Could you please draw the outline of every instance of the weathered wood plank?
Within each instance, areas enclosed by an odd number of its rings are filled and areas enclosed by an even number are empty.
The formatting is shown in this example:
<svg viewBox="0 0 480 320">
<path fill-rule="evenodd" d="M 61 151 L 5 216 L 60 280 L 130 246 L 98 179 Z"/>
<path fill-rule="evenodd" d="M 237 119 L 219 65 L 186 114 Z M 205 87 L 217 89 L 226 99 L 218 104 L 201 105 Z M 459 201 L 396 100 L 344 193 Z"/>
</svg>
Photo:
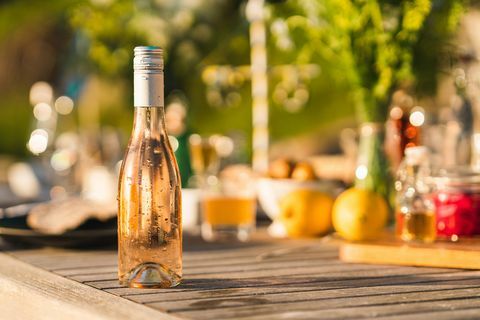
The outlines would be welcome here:
<svg viewBox="0 0 480 320">
<path fill-rule="evenodd" d="M 128 319 L 159 319 L 172 320 L 178 318 L 141 305 L 89 287 L 30 265 L 0 252 L 0 313 L 2 319 L 70 319 L 74 320 L 93 319 L 111 320 Z"/>
<path fill-rule="evenodd" d="M 480 278 L 471 278 L 480 276 L 480 271 L 469 275 L 464 275 L 460 272 L 456 273 L 438 274 L 427 274 L 420 278 L 409 276 L 399 276 L 388 278 L 369 278 L 356 280 L 355 282 L 349 281 L 331 281 L 321 282 L 309 281 L 293 283 L 289 282 L 281 285 L 268 285 L 219 289 L 197 290 L 187 290 L 174 292 L 166 290 L 160 293 L 144 293 L 125 295 L 123 296 L 139 303 L 172 302 L 189 300 L 194 301 L 217 298 L 221 299 L 254 296 L 256 297 L 280 294 L 287 294 L 301 292 L 326 291 L 329 297 L 342 297 L 360 295 L 366 294 L 361 288 L 368 288 L 366 292 L 372 292 L 374 289 L 376 293 L 405 292 L 414 292 L 462 288 L 480 286 Z"/>
<path fill-rule="evenodd" d="M 426 268 L 393 268 L 386 266 L 369 266 L 361 265 L 357 268 L 347 265 L 341 265 L 329 271 L 323 270 L 323 272 L 315 271 L 311 273 L 305 273 L 301 270 L 297 273 L 289 273 L 281 276 L 269 274 L 260 278 L 254 272 L 242 274 L 226 275 L 222 273 L 213 275 L 206 277 L 191 276 L 186 275 L 182 284 L 178 289 L 202 290 L 241 287 L 248 287 L 264 285 L 283 285 L 284 283 L 305 282 L 338 281 L 348 281 L 352 282 L 358 279 L 365 278 L 384 277 L 396 275 L 419 275 L 424 273 L 441 272 L 452 272 L 448 269 L 444 269 L 434 270 Z M 84 283 L 100 289 L 107 290 L 122 288 L 116 280 L 107 280 L 105 281 L 86 281 Z"/>
<path fill-rule="evenodd" d="M 332 319 L 347 319 L 374 318 L 377 320 L 423 320 L 427 319 L 444 320 L 468 320 L 470 319 L 475 320 L 479 319 L 480 309 L 475 306 L 471 308 L 466 307 L 463 309 L 459 310 L 455 308 L 451 309 L 447 307 L 432 311 L 415 310 L 411 312 L 404 312 L 401 314 L 397 314 L 381 316 L 376 315 L 361 317 L 345 317 L 329 318 Z M 314 320 L 321 319 L 321 311 L 296 311 L 280 314 L 274 313 L 267 315 L 254 315 L 247 317 L 236 317 L 231 319 L 244 320 L 267 320 L 290 319 Z"/>
<path fill-rule="evenodd" d="M 417 313 L 415 310 L 410 313 L 405 313 L 401 315 L 397 315 L 381 317 L 375 318 L 378 320 L 393 320 L 391 319 L 400 320 L 423 320 L 427 319 L 444 320 L 455 320 L 459 319 L 464 320 L 472 319 L 479 320 L 480 312 L 479 308 L 474 306 L 471 309 L 467 308 L 459 310 L 457 309 L 450 310 L 448 309 L 442 309 L 434 311 L 429 312 Z"/>
<path fill-rule="evenodd" d="M 207 256 L 200 260 L 195 260 L 189 259 L 190 253 L 184 253 L 184 262 L 185 268 L 199 268 L 203 267 L 208 268 L 215 267 L 249 265 L 263 262 L 267 263 L 271 261 L 282 262 L 297 261 L 333 260 L 337 261 L 337 255 L 331 252 L 315 252 L 278 255 L 273 255 L 274 251 L 261 251 L 245 252 L 241 251 L 236 255 L 231 255 L 231 252 L 222 252 Z M 12 254 L 22 260 L 49 270 L 61 273 L 79 269 L 111 267 L 115 267 L 117 263 L 117 258 L 116 253 L 111 252 L 106 254 L 82 255 L 77 256 L 73 255 L 61 255 L 45 256 L 40 259 L 35 260 L 29 259 L 24 256 L 18 256 L 16 253 Z"/>
<path fill-rule="evenodd" d="M 215 275 L 220 274 L 227 275 L 231 274 L 236 278 L 238 273 L 244 275 L 248 272 L 248 274 L 253 275 L 252 272 L 262 272 L 264 273 L 270 271 L 269 275 L 274 273 L 278 274 L 282 272 L 284 276 L 292 274 L 300 274 L 302 270 L 310 270 L 313 268 L 315 274 L 321 272 L 325 273 L 342 270 L 348 270 L 352 269 L 339 264 L 332 264 L 329 269 L 325 266 L 320 267 L 310 266 L 296 267 L 297 269 L 292 268 L 289 273 L 289 268 L 270 269 L 254 268 L 231 270 L 226 271 L 222 270 L 207 272 L 204 270 L 200 272 L 196 272 L 185 268 L 185 274 L 184 278 L 186 282 L 190 279 L 202 279 L 209 275 Z M 106 272 L 104 273 L 100 273 L 73 275 L 67 277 L 80 282 L 85 282 L 108 281 L 117 279 L 117 275 L 116 272 Z"/>
<path fill-rule="evenodd" d="M 398 294 L 394 293 L 377 295 L 369 295 L 368 298 L 362 297 L 311 299 L 306 295 L 301 299 L 292 301 L 288 299 L 273 301 L 262 297 L 256 298 L 230 299 L 195 302 L 186 309 L 175 308 L 168 311 L 187 317 L 198 319 L 226 319 L 248 317 L 252 319 L 261 319 L 262 315 L 269 319 L 282 314 L 282 318 L 290 318 L 293 312 L 313 311 L 317 313 L 317 319 L 350 319 L 369 318 L 381 316 L 399 315 L 413 313 L 429 312 L 439 310 L 459 309 L 477 307 L 480 313 L 480 287 L 473 288 L 445 290 L 423 293 L 404 293 Z M 300 315 L 296 313 L 294 318 L 298 319 Z M 162 307 L 155 304 L 154 307 Z"/>
<path fill-rule="evenodd" d="M 269 308 L 277 310 L 276 304 L 295 303 L 301 304 L 310 303 L 314 305 L 316 301 L 321 301 L 324 308 L 334 308 L 349 306 L 356 306 L 391 303 L 400 300 L 404 302 L 449 298 L 463 296 L 471 294 L 478 293 L 480 299 L 480 281 L 475 281 L 473 285 L 468 285 L 462 289 L 451 285 L 441 288 L 434 286 L 422 289 L 418 286 L 398 285 L 398 290 L 389 286 L 346 289 L 314 290 L 306 290 L 298 292 L 293 292 L 235 297 L 212 297 L 205 299 L 195 300 L 160 301 L 148 304 L 154 307 L 157 307 L 174 312 L 179 311 L 210 310 L 218 309 L 218 311 L 223 312 L 225 308 L 234 308 L 237 306 L 242 306 L 244 301 L 248 303 L 250 308 L 261 311 Z M 248 300 L 253 296 L 257 299 L 254 301 Z"/>
<path fill-rule="evenodd" d="M 291 274 L 301 273 L 312 269 L 316 272 L 328 272 L 332 270 L 347 269 L 351 268 L 336 260 L 320 260 L 316 261 L 296 261 L 289 263 L 279 263 L 275 262 L 263 263 L 248 263 L 228 266 L 228 269 L 224 266 L 216 266 L 196 268 L 194 266 L 184 265 L 184 272 L 187 278 L 198 278 L 199 276 L 203 276 L 221 274 L 227 275 L 232 273 L 233 275 L 240 274 L 244 275 L 247 273 L 252 274 L 252 272 L 258 273 L 267 272 L 271 275 L 274 274 L 286 273 Z M 69 277 L 78 281 L 91 281 L 111 279 L 112 272 L 86 274 L 74 274 L 69 276 Z M 77 273 L 81 273 L 82 270 L 78 270 Z M 379 268 L 385 268 L 384 266 Z"/>
<path fill-rule="evenodd" d="M 188 261 L 184 263 L 184 268 L 187 272 L 193 270 L 210 270 L 214 267 L 223 270 L 232 268 L 230 267 L 239 268 L 246 266 L 259 265 L 266 266 L 271 265 L 275 267 L 277 263 L 283 265 L 281 266 L 294 265 L 299 266 L 320 263 L 331 264 L 342 264 L 338 260 L 330 256 L 316 255 L 301 258 L 295 257 L 290 258 L 286 257 L 279 257 L 262 260 L 258 260 L 253 257 L 243 257 L 243 258 L 214 261 L 210 260 L 197 262 L 193 263 Z M 100 266 L 86 266 L 58 269 L 54 269 L 55 273 L 65 276 L 96 274 L 112 272 L 116 272 L 118 266 L 112 262 L 112 265 Z M 42 264 L 34 264 L 41 267 L 42 267 Z"/>
<path fill-rule="evenodd" d="M 353 288 L 358 291 L 361 287 L 391 285 L 401 284 L 406 281 L 411 281 L 411 283 L 416 283 L 442 281 L 450 281 L 450 278 L 455 278 L 455 282 L 471 278 L 466 277 L 454 277 L 461 272 L 450 272 L 448 273 L 432 273 L 422 274 L 422 278 L 413 279 L 410 275 L 395 275 L 382 277 L 343 278 L 340 280 L 322 280 L 318 281 L 310 278 L 291 278 L 279 280 L 273 280 L 263 279 L 260 281 L 253 279 L 247 282 L 243 281 L 235 283 L 220 280 L 196 283 L 191 284 L 188 282 L 175 290 L 165 289 L 155 289 L 146 291 L 128 288 L 123 288 L 105 289 L 105 291 L 125 297 L 135 299 L 135 297 L 146 299 L 140 302 L 152 302 L 159 297 L 159 301 L 171 301 L 196 298 L 226 297 L 248 295 L 257 295 L 263 292 L 271 293 L 280 292 L 293 292 L 316 288 L 313 290 L 347 288 Z M 445 276 L 443 280 L 438 279 L 438 276 Z M 161 292 L 161 296 L 156 294 Z"/>
</svg>

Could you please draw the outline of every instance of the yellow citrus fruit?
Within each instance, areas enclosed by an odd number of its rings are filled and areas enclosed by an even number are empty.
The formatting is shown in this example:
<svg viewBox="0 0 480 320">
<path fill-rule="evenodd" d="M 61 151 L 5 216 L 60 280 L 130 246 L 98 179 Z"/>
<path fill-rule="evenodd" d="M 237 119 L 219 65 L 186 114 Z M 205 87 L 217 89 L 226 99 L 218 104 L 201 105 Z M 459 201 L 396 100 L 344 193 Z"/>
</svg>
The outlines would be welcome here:
<svg viewBox="0 0 480 320">
<path fill-rule="evenodd" d="M 333 226 L 339 235 L 348 240 L 355 241 L 365 240 L 377 238 L 382 232 L 386 225 L 388 217 L 388 205 L 384 198 L 375 192 L 363 189 L 351 188 L 343 192 L 336 200 L 333 206 L 332 213 Z"/>
<path fill-rule="evenodd" d="M 283 198 L 280 204 L 281 212 L 278 220 L 285 228 L 288 236 L 293 237 L 310 237 L 322 234 L 328 232 L 331 228 L 331 211 L 333 203 L 333 198 L 327 194 L 317 191 L 305 189 L 300 189 L 290 193 Z"/>
</svg>

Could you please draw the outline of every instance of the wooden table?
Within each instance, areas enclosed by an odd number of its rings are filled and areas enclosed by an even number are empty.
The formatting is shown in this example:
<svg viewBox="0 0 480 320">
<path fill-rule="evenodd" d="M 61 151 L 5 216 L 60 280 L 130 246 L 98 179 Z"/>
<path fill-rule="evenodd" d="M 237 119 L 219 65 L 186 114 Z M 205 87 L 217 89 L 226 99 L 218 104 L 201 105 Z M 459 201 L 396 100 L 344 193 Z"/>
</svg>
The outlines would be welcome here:
<svg viewBox="0 0 480 320">
<path fill-rule="evenodd" d="M 397 319 L 451 319 L 480 318 L 480 271 L 355 264 L 344 264 L 337 259 L 337 245 L 327 239 L 284 241 L 272 240 L 260 232 L 253 241 L 242 245 L 228 245 L 206 244 L 192 238 L 186 240 L 184 255 L 184 283 L 175 289 L 131 289 L 120 286 L 116 279 L 116 249 L 87 250 L 33 249 L 5 250 L 0 256 L 0 310 L 2 319 L 254 319 L 357 319 L 364 318 Z"/>
</svg>

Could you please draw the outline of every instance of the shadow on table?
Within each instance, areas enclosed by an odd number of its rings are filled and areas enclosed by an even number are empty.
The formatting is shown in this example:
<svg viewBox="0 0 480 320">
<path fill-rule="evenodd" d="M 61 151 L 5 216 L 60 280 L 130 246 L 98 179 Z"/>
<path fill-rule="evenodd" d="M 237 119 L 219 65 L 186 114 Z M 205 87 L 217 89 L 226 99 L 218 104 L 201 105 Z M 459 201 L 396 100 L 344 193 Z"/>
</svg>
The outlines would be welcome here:
<svg viewBox="0 0 480 320">
<path fill-rule="evenodd" d="M 278 277 L 272 276 L 261 279 L 257 278 L 237 279 L 211 279 L 207 278 L 195 279 L 185 279 L 179 289 L 204 290 L 222 290 L 218 292 L 212 292 L 212 296 L 239 291 L 243 288 L 269 288 L 267 287 L 277 288 L 281 287 L 286 289 L 290 287 L 297 291 L 300 285 L 305 291 L 314 290 L 333 290 L 364 287 L 401 286 L 425 286 L 425 288 L 453 285 L 457 288 L 468 287 L 480 287 L 480 270 L 472 271 L 453 269 L 448 273 L 443 273 L 435 272 L 423 274 L 380 276 L 374 277 L 356 277 L 352 276 L 348 277 L 328 276 L 327 274 L 323 276 L 309 276 L 301 277 L 289 276 Z"/>
</svg>

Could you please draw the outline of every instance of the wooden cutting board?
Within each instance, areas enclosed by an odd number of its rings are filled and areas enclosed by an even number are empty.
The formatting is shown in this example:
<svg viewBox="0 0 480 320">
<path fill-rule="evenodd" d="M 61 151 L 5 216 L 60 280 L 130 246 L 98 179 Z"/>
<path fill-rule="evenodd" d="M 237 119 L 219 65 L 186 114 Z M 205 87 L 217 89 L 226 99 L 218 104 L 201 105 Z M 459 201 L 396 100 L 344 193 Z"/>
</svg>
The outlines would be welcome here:
<svg viewBox="0 0 480 320">
<path fill-rule="evenodd" d="M 392 235 L 387 235 L 380 240 L 369 242 L 350 243 L 345 242 L 340 245 L 339 254 L 340 259 L 345 262 L 356 263 L 387 264 L 395 265 L 422 266 L 448 268 L 475 269 L 480 269 L 480 238 L 461 239 L 457 242 L 443 241 L 438 241 L 432 244 L 407 244 L 401 241 L 394 239 Z"/>
</svg>

